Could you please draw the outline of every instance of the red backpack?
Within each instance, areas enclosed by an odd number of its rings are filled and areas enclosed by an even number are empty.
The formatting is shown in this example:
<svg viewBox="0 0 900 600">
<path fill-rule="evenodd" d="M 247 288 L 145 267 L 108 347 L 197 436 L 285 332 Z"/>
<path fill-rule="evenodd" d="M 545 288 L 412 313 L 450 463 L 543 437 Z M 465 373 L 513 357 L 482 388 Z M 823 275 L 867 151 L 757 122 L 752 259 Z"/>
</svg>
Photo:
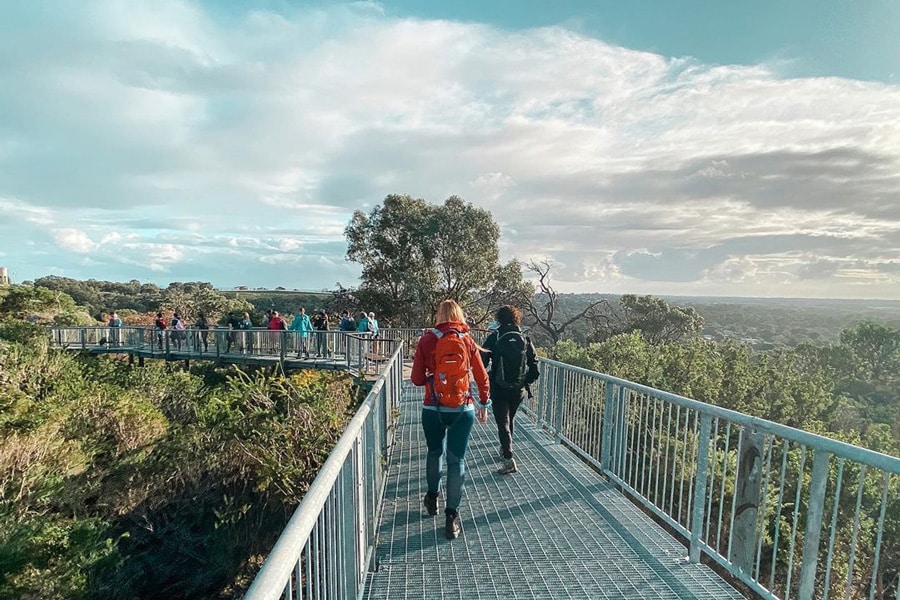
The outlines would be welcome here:
<svg viewBox="0 0 900 600">
<path fill-rule="evenodd" d="M 433 332 L 438 339 L 434 351 L 434 371 L 431 383 L 432 389 L 432 397 L 439 406 L 457 408 L 469 403 L 472 398 L 470 390 L 470 358 L 467 334 L 452 330 L 446 333 L 433 328 Z"/>
</svg>

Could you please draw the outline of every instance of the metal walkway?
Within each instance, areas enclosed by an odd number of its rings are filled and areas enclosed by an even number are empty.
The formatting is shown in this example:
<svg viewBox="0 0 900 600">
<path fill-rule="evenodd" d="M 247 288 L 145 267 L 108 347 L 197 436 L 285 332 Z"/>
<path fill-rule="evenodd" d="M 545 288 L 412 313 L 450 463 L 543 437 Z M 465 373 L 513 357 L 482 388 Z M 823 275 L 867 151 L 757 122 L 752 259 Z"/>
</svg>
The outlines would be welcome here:
<svg viewBox="0 0 900 600">
<path fill-rule="evenodd" d="M 614 487 L 547 434 L 537 429 L 525 413 L 517 417 L 514 446 L 519 472 L 505 477 L 495 474 L 499 461 L 497 434 L 493 420 L 474 427 L 466 460 L 467 478 L 460 513 L 463 531 L 459 540 L 446 541 L 442 509 L 436 518 L 428 516 L 421 503 L 425 490 L 425 444 L 420 425 L 421 390 L 405 380 L 394 454 L 389 468 L 376 554 L 377 570 L 367 576 L 366 596 L 369 600 L 407 598 L 502 598 L 507 600 L 565 598 L 741 600 L 742 596 L 706 566 L 687 562 L 688 550 L 649 518 Z"/>
</svg>

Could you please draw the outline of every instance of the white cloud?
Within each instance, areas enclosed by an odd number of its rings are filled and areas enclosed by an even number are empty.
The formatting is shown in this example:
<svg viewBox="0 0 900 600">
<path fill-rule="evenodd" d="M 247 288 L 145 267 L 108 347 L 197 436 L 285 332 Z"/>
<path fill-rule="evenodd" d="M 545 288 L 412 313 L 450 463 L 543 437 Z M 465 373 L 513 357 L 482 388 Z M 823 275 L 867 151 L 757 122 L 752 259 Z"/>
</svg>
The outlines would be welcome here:
<svg viewBox="0 0 900 600">
<path fill-rule="evenodd" d="M 82 254 L 90 252 L 96 248 L 97 244 L 90 239 L 85 232 L 75 229 L 58 229 L 54 231 L 54 238 L 58 246 L 65 250 L 68 250 L 77 253 Z"/>
<path fill-rule="evenodd" d="M 43 226 L 54 224 L 55 219 L 54 212 L 47 208 L 39 206 L 34 206 L 20 200 L 10 199 L 5 199 L 0 195 L 0 213 L 3 217 L 2 221 L 11 222 L 15 220 L 20 220 L 28 224 Z"/>
<path fill-rule="evenodd" d="M 18 8 L 36 23 L 30 37 L 18 32 L 0 45 L 0 130 L 0 245 L 5 252 L 31 241 L 37 247 L 18 269 L 34 278 L 68 262 L 53 246 L 91 256 L 96 278 L 221 277 L 217 284 L 281 285 L 279 264 L 311 265 L 319 288 L 359 272 L 344 261 L 343 230 L 354 208 L 369 209 L 389 193 L 408 193 L 437 203 L 455 193 L 492 211 L 502 228 L 504 257 L 554 257 L 566 289 L 666 293 L 695 286 L 709 293 L 753 293 L 753 286 L 794 285 L 798 293 L 837 296 L 861 293 L 900 299 L 900 273 L 888 267 L 900 259 L 900 86 L 833 79 L 782 79 L 766 65 L 718 66 L 622 48 L 559 27 L 509 32 L 478 24 L 390 18 L 378 2 L 274 12 L 255 10 L 224 20 L 194 2 L 108 0 L 79 11 L 62 3 L 56 16 Z"/>
</svg>

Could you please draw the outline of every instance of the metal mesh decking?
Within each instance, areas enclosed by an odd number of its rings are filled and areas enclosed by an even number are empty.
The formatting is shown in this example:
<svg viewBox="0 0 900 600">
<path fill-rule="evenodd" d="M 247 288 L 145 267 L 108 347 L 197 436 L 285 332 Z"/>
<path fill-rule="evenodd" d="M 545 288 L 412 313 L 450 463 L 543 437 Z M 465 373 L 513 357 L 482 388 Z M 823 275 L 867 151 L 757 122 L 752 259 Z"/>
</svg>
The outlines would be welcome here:
<svg viewBox="0 0 900 600">
<path fill-rule="evenodd" d="M 369 576 L 366 595 L 369 600 L 408 598 L 501 598 L 505 600 L 559 598 L 660 599 L 693 599 L 740 600 L 742 596 L 705 566 L 687 563 L 687 549 L 647 517 L 614 488 L 522 415 L 517 418 L 514 447 L 520 473 L 504 476 L 495 474 L 499 459 L 497 436 L 493 420 L 474 428 L 467 458 L 467 479 L 460 513 L 463 531 L 459 540 L 445 540 L 443 512 L 430 518 L 423 509 L 425 444 L 419 421 L 421 391 L 407 382 L 393 463 L 390 468 L 377 552 L 378 570 Z"/>
</svg>

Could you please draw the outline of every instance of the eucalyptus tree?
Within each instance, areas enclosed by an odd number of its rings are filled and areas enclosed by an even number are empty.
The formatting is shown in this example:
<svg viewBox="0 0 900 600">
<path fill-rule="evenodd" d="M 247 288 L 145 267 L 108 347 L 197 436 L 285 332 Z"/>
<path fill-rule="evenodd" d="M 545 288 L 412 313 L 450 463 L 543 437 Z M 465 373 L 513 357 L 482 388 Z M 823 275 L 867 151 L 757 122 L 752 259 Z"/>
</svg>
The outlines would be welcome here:
<svg viewBox="0 0 900 600">
<path fill-rule="evenodd" d="M 421 318 L 424 306 L 430 306 L 431 293 L 437 284 L 437 273 L 433 266 L 433 251 L 428 239 L 431 206 L 424 200 L 404 195 L 388 195 L 381 205 L 375 207 L 368 215 L 359 210 L 355 211 L 344 233 L 348 241 L 347 260 L 362 264 L 361 285 L 357 295 L 364 309 L 377 310 L 379 317 L 396 321 L 414 313 Z"/>
<path fill-rule="evenodd" d="M 849 329 L 844 330 L 840 336 L 841 344 L 849 349 L 854 357 L 852 364 L 854 375 L 871 380 L 876 383 L 888 383 L 897 379 L 900 372 L 900 330 L 881 323 L 870 321 L 864 321 Z"/>
<path fill-rule="evenodd" d="M 672 306 L 666 300 L 649 295 L 641 296 L 627 294 L 620 297 L 618 307 L 609 307 L 611 312 L 595 319 L 594 339 L 600 341 L 619 334 L 637 331 L 651 344 L 661 344 L 683 341 L 695 337 L 703 330 L 704 318 L 691 306 Z"/>
<path fill-rule="evenodd" d="M 191 323 L 202 313 L 213 323 L 220 320 L 223 316 L 230 312 L 239 312 L 252 309 L 252 305 L 241 298 L 230 298 L 217 291 L 210 285 L 199 285 L 172 283 L 163 293 L 160 308 L 166 311 L 178 312 Z"/>
<path fill-rule="evenodd" d="M 482 316 L 493 308 L 493 303 L 515 295 L 502 287 L 518 290 L 522 286 L 521 270 L 515 261 L 500 266 L 498 245 L 500 231 L 490 212 L 452 195 L 440 206 L 405 195 L 390 195 L 368 214 L 357 209 L 345 231 L 348 244 L 347 259 L 362 266 L 361 287 L 354 293 L 364 308 L 373 310 L 393 324 L 421 325 L 429 322 L 437 304 L 444 299 L 455 299 L 469 312 Z"/>
</svg>

